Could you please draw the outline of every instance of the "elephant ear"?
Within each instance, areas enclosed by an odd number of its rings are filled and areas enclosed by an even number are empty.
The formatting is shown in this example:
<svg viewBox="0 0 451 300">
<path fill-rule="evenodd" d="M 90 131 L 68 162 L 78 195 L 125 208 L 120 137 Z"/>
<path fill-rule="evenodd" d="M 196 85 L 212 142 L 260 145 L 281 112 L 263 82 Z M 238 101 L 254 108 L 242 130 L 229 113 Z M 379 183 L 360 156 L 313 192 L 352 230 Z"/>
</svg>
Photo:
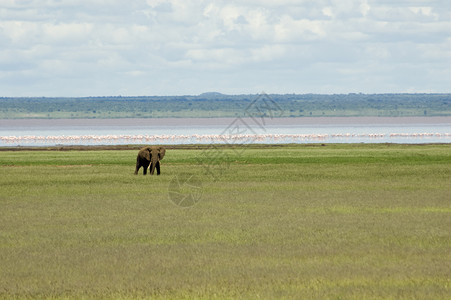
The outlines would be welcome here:
<svg viewBox="0 0 451 300">
<path fill-rule="evenodd" d="M 145 148 L 140 151 L 140 156 L 144 158 L 149 161 L 150 161 L 151 157 L 150 159 L 150 152 L 148 148 Z"/>
<path fill-rule="evenodd" d="M 164 147 L 159 147 L 159 157 L 161 161 L 163 158 L 164 158 L 166 150 Z"/>
</svg>

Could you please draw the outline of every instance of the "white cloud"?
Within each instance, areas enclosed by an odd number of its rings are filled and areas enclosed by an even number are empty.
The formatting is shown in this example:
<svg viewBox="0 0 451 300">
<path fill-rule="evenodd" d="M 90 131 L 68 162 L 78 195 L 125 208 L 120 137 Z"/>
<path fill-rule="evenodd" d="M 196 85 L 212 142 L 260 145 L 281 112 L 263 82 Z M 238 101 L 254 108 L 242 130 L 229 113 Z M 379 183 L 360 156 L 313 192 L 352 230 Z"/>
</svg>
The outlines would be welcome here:
<svg viewBox="0 0 451 300">
<path fill-rule="evenodd" d="M 334 15 L 332 9 L 332 7 L 328 6 L 326 8 L 325 6 L 322 10 L 322 12 L 325 16 L 329 17 L 333 17 Z"/>
<path fill-rule="evenodd" d="M 235 1 L 153 0 L 126 1 L 114 0 L 39 0 L 20 1 L 6 0 L 0 3 L 0 90 L 5 96 L 38 95 L 97 95 L 134 94 L 175 94 L 200 93 L 206 90 L 216 90 L 224 92 L 257 92 L 263 90 L 270 92 L 366 92 L 405 91 L 417 86 L 418 90 L 449 91 L 449 87 L 439 75 L 448 74 L 451 67 L 450 46 L 451 32 L 451 6 L 448 1 L 438 1 L 311 0 L 257 0 Z M 427 76 L 413 76 L 423 69 Z"/>
<path fill-rule="evenodd" d="M 363 16 L 367 16 L 368 12 L 371 10 L 371 6 L 368 4 L 367 0 L 363 0 L 365 1 L 362 1 L 359 7 L 360 9 L 360 11 Z"/>
<path fill-rule="evenodd" d="M 275 44 L 273 45 L 267 45 L 261 48 L 251 50 L 250 57 L 251 55 L 251 60 L 254 62 L 261 63 L 270 62 L 275 60 L 279 60 L 285 56 L 287 54 L 288 50 L 285 45 Z"/>
<path fill-rule="evenodd" d="M 86 38 L 92 33 L 93 28 L 93 24 L 83 23 L 62 23 L 58 24 L 50 23 L 44 23 L 39 29 L 42 35 L 42 39 L 41 41 L 47 44 L 51 44 L 55 43 L 67 45 L 67 44 L 71 44 L 75 46 L 85 42 Z"/>
<path fill-rule="evenodd" d="M 287 42 L 301 40 L 312 40 L 324 38 L 326 34 L 323 21 L 314 21 L 303 19 L 299 20 L 295 20 L 288 16 L 283 16 L 278 24 L 275 25 L 275 40 Z"/>
</svg>

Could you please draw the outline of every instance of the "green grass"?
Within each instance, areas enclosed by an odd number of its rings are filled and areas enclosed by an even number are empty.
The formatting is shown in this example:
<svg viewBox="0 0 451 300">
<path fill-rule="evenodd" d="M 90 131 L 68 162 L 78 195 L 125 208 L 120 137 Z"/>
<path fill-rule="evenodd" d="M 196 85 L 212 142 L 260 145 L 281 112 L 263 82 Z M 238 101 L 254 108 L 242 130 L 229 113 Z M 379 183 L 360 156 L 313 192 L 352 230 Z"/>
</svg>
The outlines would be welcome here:
<svg viewBox="0 0 451 300">
<path fill-rule="evenodd" d="M 203 150 L 168 150 L 162 165 L 162 176 L 133 176 L 136 151 L 34 151 L 0 152 L 0 298 L 187 298 L 235 298 L 400 299 L 443 299 L 451 297 L 451 145 L 379 145 L 328 145 L 324 147 L 307 145 L 266 148 Z M 193 175 L 203 184 L 200 202 L 189 208 L 178 207 L 169 200 L 168 189 L 174 177 L 181 173 Z M 219 155 L 222 159 L 204 160 L 206 153 Z"/>
</svg>

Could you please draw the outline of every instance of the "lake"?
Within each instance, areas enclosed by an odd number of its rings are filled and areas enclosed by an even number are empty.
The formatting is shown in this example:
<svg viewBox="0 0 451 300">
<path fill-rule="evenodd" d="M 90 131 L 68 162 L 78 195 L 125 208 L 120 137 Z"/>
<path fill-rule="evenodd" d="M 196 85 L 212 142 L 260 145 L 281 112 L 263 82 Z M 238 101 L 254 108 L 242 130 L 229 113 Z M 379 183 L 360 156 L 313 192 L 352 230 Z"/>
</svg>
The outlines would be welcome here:
<svg viewBox="0 0 451 300">
<path fill-rule="evenodd" d="M 417 143 L 451 143 L 451 117 L 357 117 L 275 118 L 265 117 L 263 118 L 186 118 L 152 119 L 4 119 L 0 120 L 0 146 L 42 146 L 65 145 L 109 145 L 132 144 L 196 144 L 221 143 L 238 144 L 261 143 Z"/>
</svg>

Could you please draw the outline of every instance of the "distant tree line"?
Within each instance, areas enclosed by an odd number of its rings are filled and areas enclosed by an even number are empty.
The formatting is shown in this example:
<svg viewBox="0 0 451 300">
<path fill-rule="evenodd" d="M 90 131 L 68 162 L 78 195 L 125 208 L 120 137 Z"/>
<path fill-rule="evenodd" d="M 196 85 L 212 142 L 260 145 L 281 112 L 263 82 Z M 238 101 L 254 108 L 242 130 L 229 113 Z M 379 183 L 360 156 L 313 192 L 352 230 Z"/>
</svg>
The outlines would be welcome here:
<svg viewBox="0 0 451 300">
<path fill-rule="evenodd" d="M 12 97 L 0 97 L 0 118 L 4 119 L 21 118 L 150 118 L 173 117 L 246 117 L 246 108 L 260 95 L 226 95 L 218 93 L 207 93 L 196 96 L 178 96 L 94 97 L 73 98 L 69 97 L 59 98 L 35 97 L 26 98 Z M 343 94 L 331 95 L 309 94 L 271 94 L 266 97 L 278 105 L 281 111 L 280 116 L 284 117 L 353 116 L 451 116 L 451 94 Z"/>
</svg>

